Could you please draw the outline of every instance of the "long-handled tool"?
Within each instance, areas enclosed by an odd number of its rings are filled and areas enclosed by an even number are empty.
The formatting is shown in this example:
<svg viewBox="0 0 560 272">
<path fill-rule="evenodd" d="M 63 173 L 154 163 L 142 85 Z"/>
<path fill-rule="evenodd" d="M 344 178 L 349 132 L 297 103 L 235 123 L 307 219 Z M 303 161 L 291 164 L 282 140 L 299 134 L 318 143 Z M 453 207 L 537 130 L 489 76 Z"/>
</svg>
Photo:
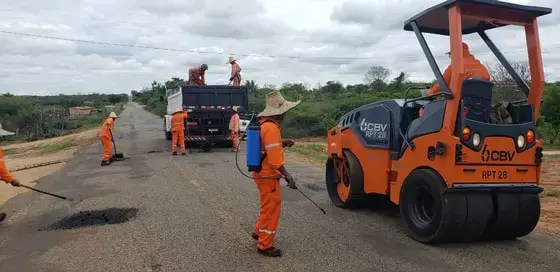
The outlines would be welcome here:
<svg viewBox="0 0 560 272">
<path fill-rule="evenodd" d="M 116 147 L 116 143 L 115 143 L 113 135 L 111 130 L 109 129 L 111 136 L 112 141 L 114 149 L 114 153 L 112 157 L 113 160 L 124 160 L 125 158 L 123 154 L 124 153 L 118 153 Z"/>
<path fill-rule="evenodd" d="M 61 199 L 73 202 L 76 202 L 76 201 L 76 199 L 63 196 L 48 192 L 37 189 L 26 185 L 20 184 L 19 187 L 23 187 L 37 192 L 55 197 Z M 81 201 L 81 199 L 80 198 L 77 202 L 82 202 Z"/>
<path fill-rule="evenodd" d="M 314 201 L 302 191 L 296 186 L 296 190 L 298 191 L 313 204 L 324 214 L 326 214 L 325 210 L 322 208 Z"/>
</svg>

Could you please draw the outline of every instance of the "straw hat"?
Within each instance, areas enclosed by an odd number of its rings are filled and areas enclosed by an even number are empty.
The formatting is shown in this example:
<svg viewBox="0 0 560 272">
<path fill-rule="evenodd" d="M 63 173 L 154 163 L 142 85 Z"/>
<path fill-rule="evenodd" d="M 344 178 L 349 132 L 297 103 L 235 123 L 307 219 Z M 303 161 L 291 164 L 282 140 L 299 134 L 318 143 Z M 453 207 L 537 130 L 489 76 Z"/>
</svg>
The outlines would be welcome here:
<svg viewBox="0 0 560 272">
<path fill-rule="evenodd" d="M 295 102 L 285 100 L 281 93 L 278 91 L 274 91 L 266 94 L 266 106 L 263 111 L 259 113 L 257 117 L 268 116 L 272 116 L 284 114 L 299 104 L 301 101 L 299 100 Z"/>
<path fill-rule="evenodd" d="M 0 123 L 0 136 L 8 136 L 15 135 L 15 133 L 7 131 L 2 129 L 2 125 Z"/>
<path fill-rule="evenodd" d="M 232 109 L 233 111 L 238 112 L 238 111 L 240 107 L 238 106 L 233 106 Z"/>
<path fill-rule="evenodd" d="M 109 115 L 109 118 L 118 118 L 117 114 L 115 112 L 111 112 Z"/>
<path fill-rule="evenodd" d="M 229 61 L 225 63 L 228 64 L 230 64 L 235 61 L 237 61 L 237 59 L 233 59 L 235 58 L 230 56 L 228 60 Z"/>
</svg>

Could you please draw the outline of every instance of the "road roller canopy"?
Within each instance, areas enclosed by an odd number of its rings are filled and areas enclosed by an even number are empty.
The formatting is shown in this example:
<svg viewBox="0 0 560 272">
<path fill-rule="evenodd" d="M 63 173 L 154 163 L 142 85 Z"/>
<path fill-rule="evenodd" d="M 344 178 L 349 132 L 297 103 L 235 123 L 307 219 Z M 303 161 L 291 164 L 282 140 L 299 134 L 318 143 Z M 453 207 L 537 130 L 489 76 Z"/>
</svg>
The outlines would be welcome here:
<svg viewBox="0 0 560 272">
<path fill-rule="evenodd" d="M 532 104 L 535 120 L 538 115 L 544 88 L 544 74 L 538 29 L 537 18 L 552 12 L 551 8 L 522 5 L 492 0 L 448 0 L 423 11 L 405 22 L 403 30 L 414 31 L 436 79 L 442 90 L 440 94 L 450 100 L 449 106 L 449 112 L 456 112 L 459 102 L 454 97 L 460 98 L 462 85 L 466 77 L 463 65 L 462 36 L 473 33 L 477 33 L 516 82 L 520 90 L 526 95 L 527 99 L 518 102 Z M 526 37 L 513 39 L 512 42 L 526 43 L 529 59 L 531 86 L 520 77 L 486 33 L 487 30 L 496 29 L 509 25 L 524 27 Z M 426 33 L 449 36 L 451 56 L 451 81 L 447 85 L 422 33 Z M 452 123 L 453 119 L 447 119 Z"/>
<path fill-rule="evenodd" d="M 462 34 L 467 34 L 476 33 L 508 25 L 523 25 L 531 24 L 535 18 L 551 13 L 551 8 L 532 6 L 528 6 L 493 0 L 449 0 L 427 9 L 416 15 L 405 22 L 404 29 L 408 31 L 413 31 L 412 22 L 416 23 L 420 31 L 426 33 L 442 35 L 450 35 L 450 28 L 449 24 L 450 18 L 448 9 L 455 5 L 459 5 L 461 11 L 462 27 Z"/>
</svg>

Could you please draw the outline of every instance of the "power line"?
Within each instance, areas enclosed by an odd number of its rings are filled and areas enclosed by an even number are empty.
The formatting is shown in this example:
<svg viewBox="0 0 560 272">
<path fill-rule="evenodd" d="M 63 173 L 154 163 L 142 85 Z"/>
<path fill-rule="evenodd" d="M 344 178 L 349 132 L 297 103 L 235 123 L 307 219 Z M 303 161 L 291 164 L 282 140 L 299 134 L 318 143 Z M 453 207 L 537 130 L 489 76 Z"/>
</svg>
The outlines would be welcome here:
<svg viewBox="0 0 560 272">
<path fill-rule="evenodd" d="M 46 39 L 67 41 L 113 46 L 147 49 L 176 52 L 191 53 L 217 55 L 231 55 L 249 57 L 262 57 L 275 58 L 298 59 L 333 60 L 378 60 L 380 57 L 339 57 L 307 56 L 272 55 L 256 54 L 221 53 L 217 52 L 200 51 L 192 49 L 186 49 L 168 48 L 152 46 L 147 46 L 98 41 L 69 38 L 34 34 L 19 32 L 0 30 L 0 33 Z M 399 59 L 407 58 L 417 61 L 424 57 L 408 55 L 410 56 L 398 56 Z M 548 52 L 554 49 L 560 48 L 560 45 L 551 47 L 541 50 L 542 53 Z M 504 51 L 501 53 L 522 53 L 527 51 L 522 49 L 520 50 Z M 449 57 L 443 56 L 434 56 L 435 59 L 446 59 Z M 492 52 L 481 52 L 476 55 L 484 55 L 489 54 Z"/>
<path fill-rule="evenodd" d="M 192 53 L 204 54 L 221 55 L 232 55 L 248 57 L 262 57 L 277 58 L 300 59 L 318 59 L 333 60 L 337 59 L 344 60 L 354 60 L 377 59 L 373 57 L 317 57 L 297 56 L 275 55 L 246 54 L 240 54 L 226 53 L 214 52 L 200 51 L 192 49 L 185 49 L 167 48 L 151 46 L 147 46 L 106 42 L 87 40 L 68 38 L 59 37 L 42 35 L 25 33 L 0 30 L 0 33 L 40 38 L 47 39 L 60 40 L 76 42 L 115 46 L 148 49 L 167 51 L 181 52 Z"/>
</svg>

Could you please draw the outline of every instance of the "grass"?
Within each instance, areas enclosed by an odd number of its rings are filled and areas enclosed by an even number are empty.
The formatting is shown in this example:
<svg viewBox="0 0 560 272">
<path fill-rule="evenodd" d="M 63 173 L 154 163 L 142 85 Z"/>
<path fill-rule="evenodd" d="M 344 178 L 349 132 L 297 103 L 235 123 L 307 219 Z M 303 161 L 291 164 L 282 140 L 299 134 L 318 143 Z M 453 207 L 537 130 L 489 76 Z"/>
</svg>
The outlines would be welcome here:
<svg viewBox="0 0 560 272">
<path fill-rule="evenodd" d="M 65 140 L 67 141 L 56 142 L 58 143 L 47 144 L 39 146 L 39 151 L 42 153 L 51 153 L 70 148 L 74 146 L 74 142 L 71 140 Z"/>
<path fill-rule="evenodd" d="M 327 153 L 324 148 L 325 148 L 324 145 L 318 144 L 304 144 L 298 145 L 296 142 L 296 145 L 286 149 L 287 151 L 297 153 L 301 155 L 303 155 L 309 158 L 322 161 L 326 161 L 327 159 Z"/>
<path fill-rule="evenodd" d="M 9 148 L 11 149 L 7 149 L 3 150 L 4 155 L 6 155 L 6 156 L 15 154 L 21 151 L 19 148 Z"/>
<path fill-rule="evenodd" d="M 546 197 L 550 197 L 559 198 L 560 196 L 560 190 L 546 189 L 545 189 L 542 194 L 542 196 Z"/>
</svg>

